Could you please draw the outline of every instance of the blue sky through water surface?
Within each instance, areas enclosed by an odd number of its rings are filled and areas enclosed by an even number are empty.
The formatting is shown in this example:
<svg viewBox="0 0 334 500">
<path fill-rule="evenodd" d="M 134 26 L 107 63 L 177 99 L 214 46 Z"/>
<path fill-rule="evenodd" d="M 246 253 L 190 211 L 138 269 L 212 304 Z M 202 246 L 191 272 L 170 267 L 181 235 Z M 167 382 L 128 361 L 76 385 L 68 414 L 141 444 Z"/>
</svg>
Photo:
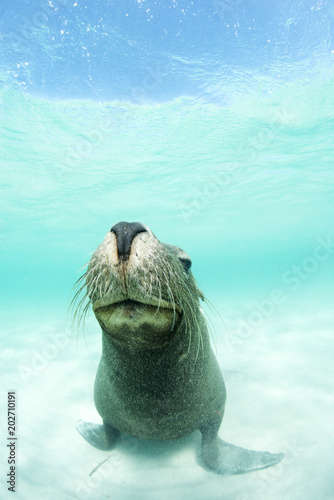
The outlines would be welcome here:
<svg viewBox="0 0 334 500">
<path fill-rule="evenodd" d="M 127 0 L 123 2 L 67 0 L 29 2 L 15 0 L 0 7 L 0 17 L 2 56 L 2 78 L 32 93 L 52 98 L 81 98 L 130 100 L 134 102 L 164 101 L 184 94 L 224 103 L 234 90 L 244 91 L 255 84 L 258 78 L 267 77 L 269 88 L 287 80 L 299 78 L 301 69 L 306 79 L 321 67 L 327 69 L 333 47 L 332 37 L 334 6 L 328 1 L 293 1 L 251 0 L 175 1 Z"/>
</svg>

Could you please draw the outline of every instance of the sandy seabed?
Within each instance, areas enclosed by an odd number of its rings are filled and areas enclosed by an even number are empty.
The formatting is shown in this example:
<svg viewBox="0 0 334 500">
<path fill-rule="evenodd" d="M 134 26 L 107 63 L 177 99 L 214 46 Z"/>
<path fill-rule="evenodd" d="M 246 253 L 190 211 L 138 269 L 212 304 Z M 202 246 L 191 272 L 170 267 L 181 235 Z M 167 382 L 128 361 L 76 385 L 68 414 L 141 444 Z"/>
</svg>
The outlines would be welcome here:
<svg viewBox="0 0 334 500">
<path fill-rule="evenodd" d="M 251 500 L 334 500 L 333 450 L 334 446 L 334 398 L 333 394 L 334 364 L 333 312 L 328 308 L 321 310 L 304 305 L 298 308 L 280 310 L 243 337 L 236 335 L 238 316 L 235 306 L 224 308 L 225 325 L 215 324 L 215 351 L 225 377 L 228 394 L 226 411 L 220 435 L 225 440 L 246 448 L 286 453 L 284 460 L 273 468 L 239 476 L 219 476 L 199 466 L 200 433 L 196 432 L 180 440 L 168 442 L 144 442 L 129 436 L 123 436 L 118 446 L 110 452 L 98 451 L 85 442 L 75 429 L 77 419 L 100 422 L 93 401 L 93 385 L 101 349 L 101 338 L 98 325 L 92 316 L 88 318 L 85 337 L 73 338 L 63 312 L 44 309 L 42 316 L 32 309 L 28 312 L 6 311 L 1 332 L 1 436 L 0 468 L 1 472 L 0 498 L 59 500 L 148 499 L 182 500 L 186 498 L 198 499 Z M 4 478 L 8 472 L 6 439 L 7 435 L 7 391 L 16 391 L 17 444 L 16 451 L 16 494 L 9 492 Z M 89 474 L 101 463 L 94 473 Z"/>
</svg>

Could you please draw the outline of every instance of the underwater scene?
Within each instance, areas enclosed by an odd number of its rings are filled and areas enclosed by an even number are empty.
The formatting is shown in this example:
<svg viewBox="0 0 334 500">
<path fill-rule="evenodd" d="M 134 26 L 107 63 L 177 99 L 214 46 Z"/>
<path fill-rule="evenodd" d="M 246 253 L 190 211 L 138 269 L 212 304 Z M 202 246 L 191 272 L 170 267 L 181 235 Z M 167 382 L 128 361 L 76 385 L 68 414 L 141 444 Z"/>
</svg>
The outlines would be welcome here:
<svg viewBox="0 0 334 500">
<path fill-rule="evenodd" d="M 0 499 L 86 500 L 184 500 L 334 500 L 333 455 L 334 423 L 334 4 L 327 0 L 192 0 L 35 0 L 15 0 L 0 4 L 0 222 L 1 282 Z M 220 372 L 226 384 L 226 401 Z"/>
</svg>

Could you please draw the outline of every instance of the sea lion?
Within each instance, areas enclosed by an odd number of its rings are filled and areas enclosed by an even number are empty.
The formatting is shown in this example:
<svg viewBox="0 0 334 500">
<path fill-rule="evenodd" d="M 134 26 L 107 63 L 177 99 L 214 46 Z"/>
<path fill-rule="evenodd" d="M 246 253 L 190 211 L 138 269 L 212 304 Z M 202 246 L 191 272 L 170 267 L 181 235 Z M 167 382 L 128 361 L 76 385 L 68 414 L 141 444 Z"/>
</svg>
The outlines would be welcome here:
<svg viewBox="0 0 334 500">
<path fill-rule="evenodd" d="M 216 359 L 212 351 L 206 323 L 200 307 L 200 301 L 205 297 L 198 287 L 191 271 L 191 258 L 178 247 L 160 242 L 146 225 L 139 223 L 120 222 L 113 226 L 92 256 L 87 271 L 79 280 L 81 286 L 74 300 L 80 297 L 81 290 L 86 288 L 86 293 L 77 312 L 80 319 L 91 305 L 102 330 L 102 355 L 96 377 L 94 392 L 95 405 L 104 425 L 100 425 L 79 421 L 77 429 L 88 442 L 99 449 L 106 450 L 113 448 L 121 432 L 143 439 L 177 439 L 198 429 L 202 435 L 202 446 L 201 453 L 203 465 L 220 474 L 236 474 L 269 467 L 278 463 L 285 455 L 247 450 L 227 443 L 218 438 L 218 433 L 223 417 L 226 398 L 225 384 Z"/>
</svg>

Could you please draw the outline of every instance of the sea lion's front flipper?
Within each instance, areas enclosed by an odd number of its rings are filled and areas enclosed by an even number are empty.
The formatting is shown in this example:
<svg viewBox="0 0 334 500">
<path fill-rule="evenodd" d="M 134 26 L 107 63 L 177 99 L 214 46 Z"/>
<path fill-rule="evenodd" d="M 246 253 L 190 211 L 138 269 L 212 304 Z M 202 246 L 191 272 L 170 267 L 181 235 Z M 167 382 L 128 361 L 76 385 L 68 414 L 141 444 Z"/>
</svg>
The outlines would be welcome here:
<svg viewBox="0 0 334 500">
<path fill-rule="evenodd" d="M 221 474 L 240 474 L 263 469 L 273 466 L 279 463 L 284 457 L 283 453 L 274 454 L 264 451 L 255 451 L 242 448 L 226 442 L 218 438 L 215 440 L 203 440 L 202 445 L 202 457 L 206 466 L 215 472 Z"/>
<path fill-rule="evenodd" d="M 101 450 L 108 450 L 112 449 L 115 445 L 118 437 L 120 433 L 117 429 L 106 424 L 101 425 L 88 422 L 84 422 L 83 420 L 79 420 L 76 427 L 78 431 L 84 438 L 87 441 L 93 446 Z"/>
</svg>

